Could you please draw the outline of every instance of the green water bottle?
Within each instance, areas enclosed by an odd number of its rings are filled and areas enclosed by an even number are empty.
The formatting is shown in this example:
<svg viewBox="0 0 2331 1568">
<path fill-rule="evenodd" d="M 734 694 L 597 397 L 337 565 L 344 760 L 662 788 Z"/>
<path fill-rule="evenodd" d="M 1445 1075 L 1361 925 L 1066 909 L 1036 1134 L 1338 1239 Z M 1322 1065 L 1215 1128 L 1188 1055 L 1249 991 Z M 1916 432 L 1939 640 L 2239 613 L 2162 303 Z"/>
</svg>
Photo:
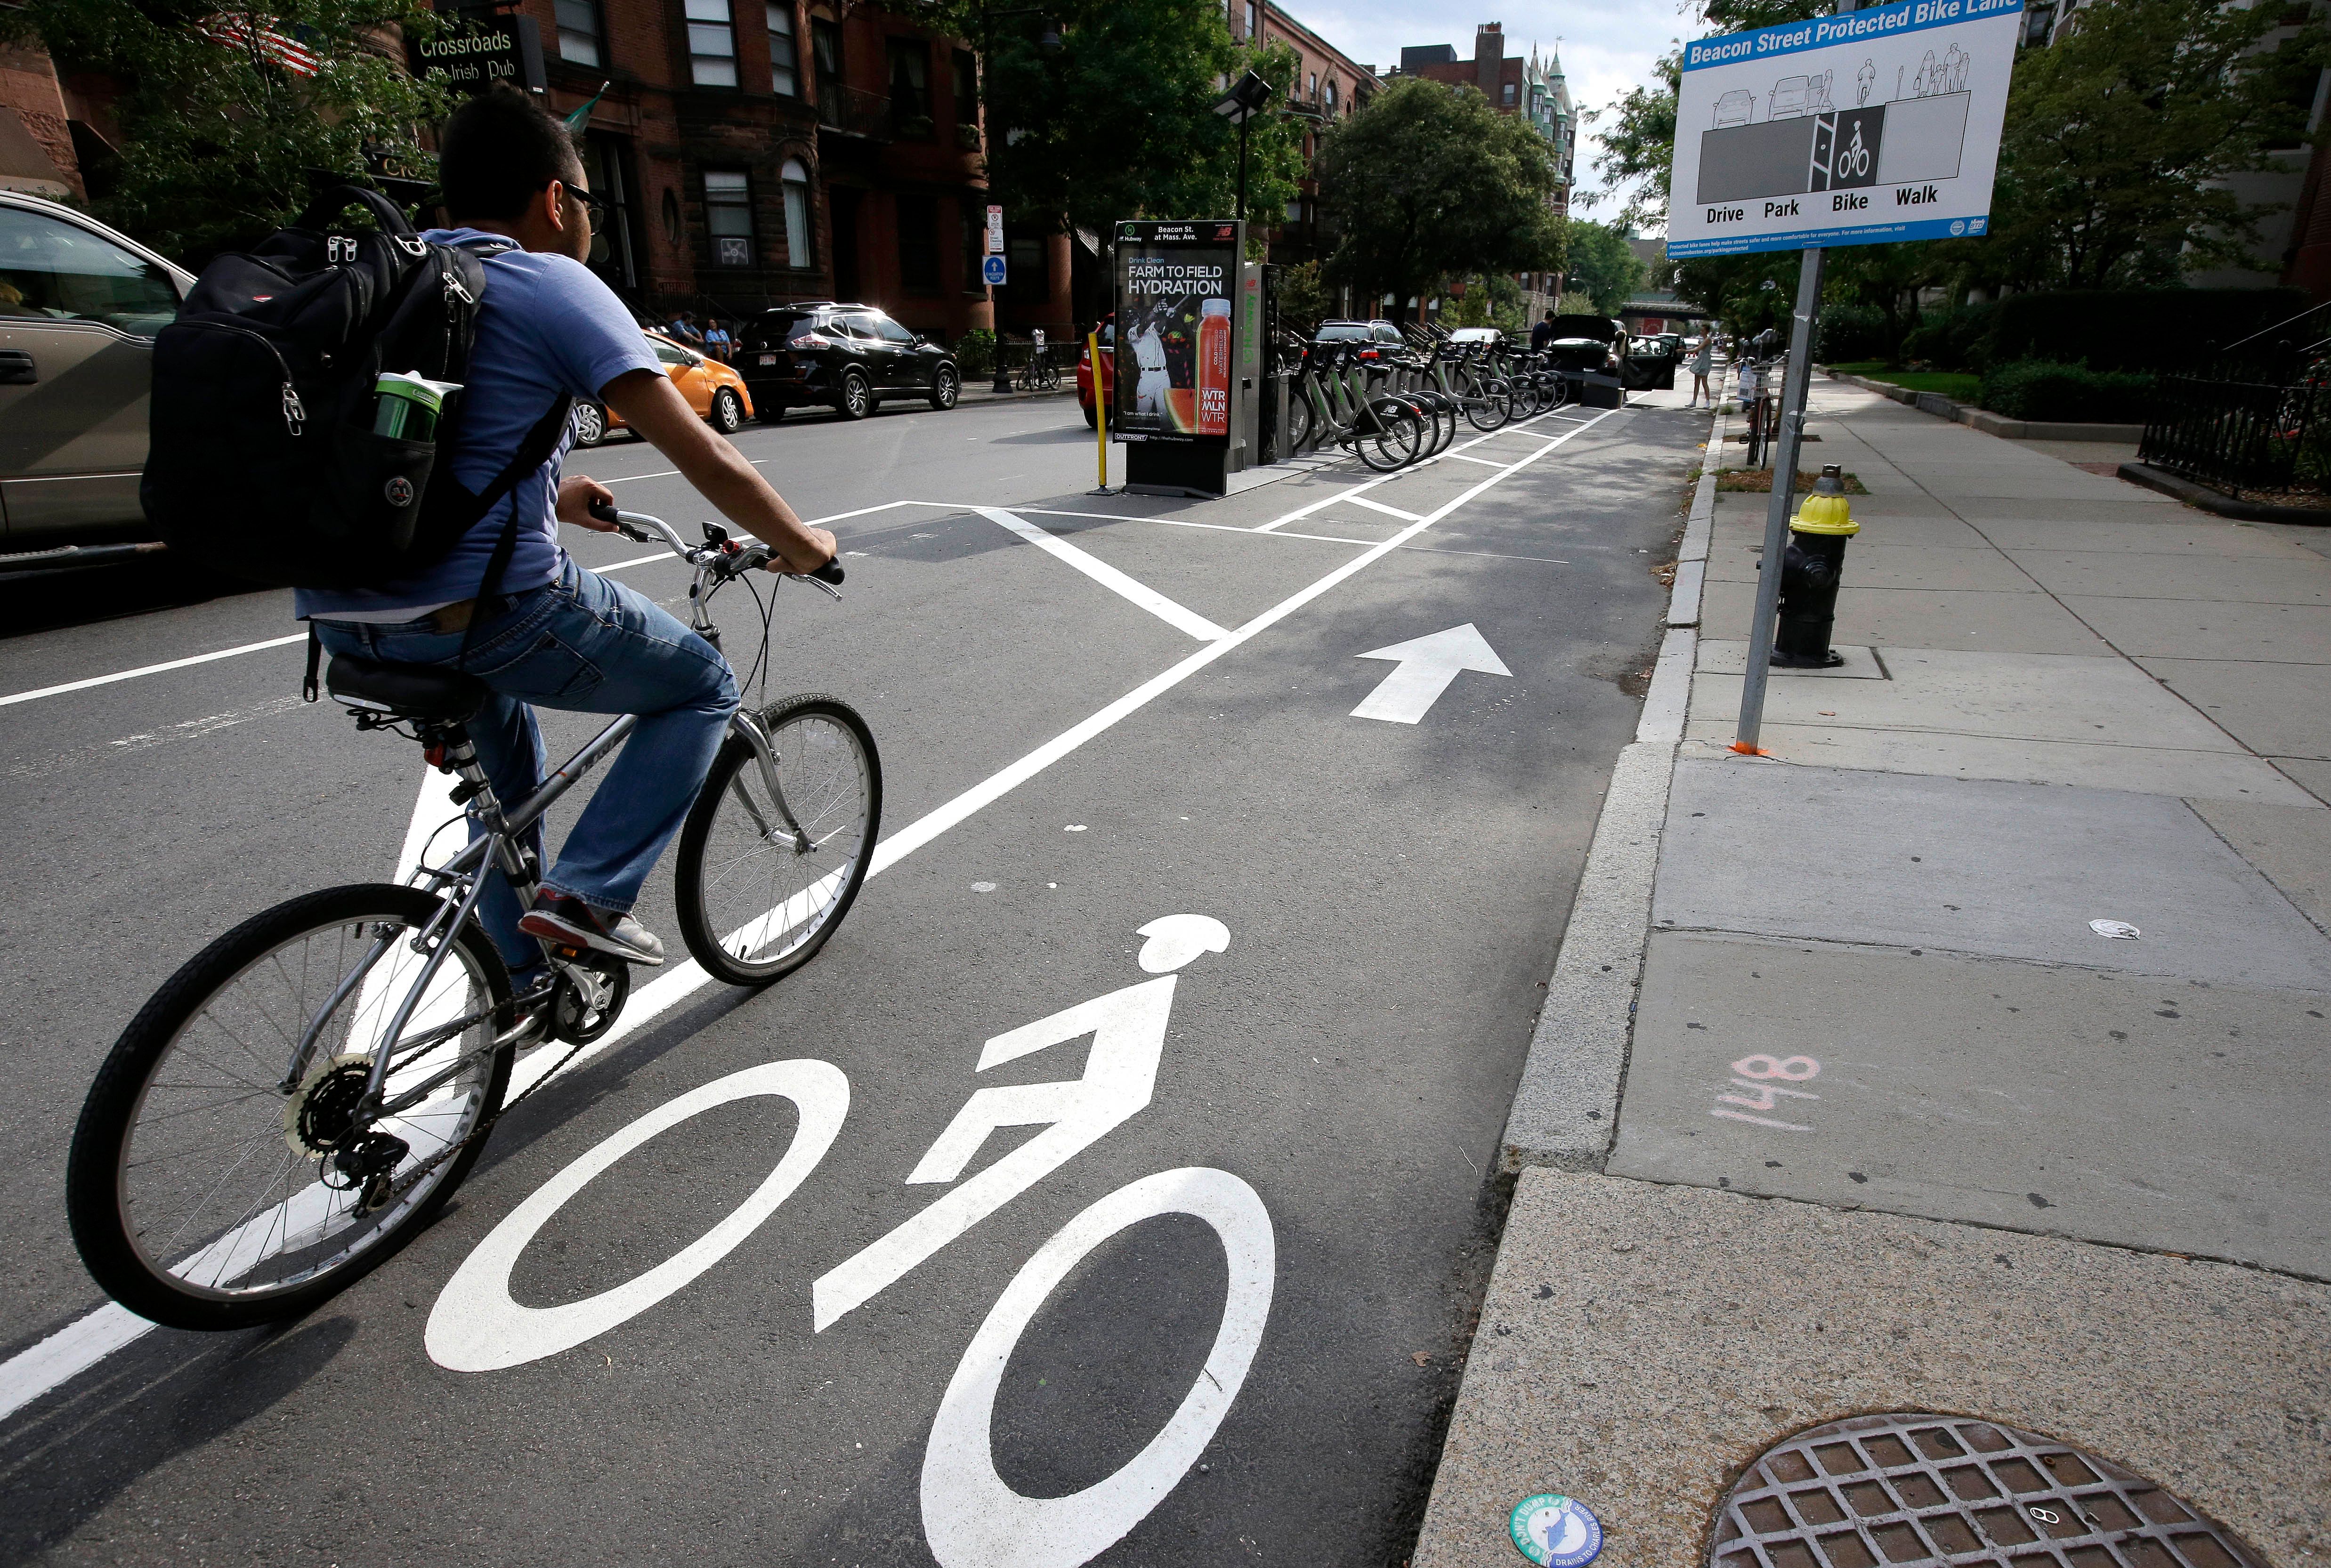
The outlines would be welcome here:
<svg viewBox="0 0 2331 1568">
<path fill-rule="evenodd" d="M 374 432 L 394 439 L 423 442 L 432 441 L 446 396 L 461 389 L 461 384 L 431 381 L 416 374 L 384 372 L 376 382 L 377 399 Z"/>
</svg>

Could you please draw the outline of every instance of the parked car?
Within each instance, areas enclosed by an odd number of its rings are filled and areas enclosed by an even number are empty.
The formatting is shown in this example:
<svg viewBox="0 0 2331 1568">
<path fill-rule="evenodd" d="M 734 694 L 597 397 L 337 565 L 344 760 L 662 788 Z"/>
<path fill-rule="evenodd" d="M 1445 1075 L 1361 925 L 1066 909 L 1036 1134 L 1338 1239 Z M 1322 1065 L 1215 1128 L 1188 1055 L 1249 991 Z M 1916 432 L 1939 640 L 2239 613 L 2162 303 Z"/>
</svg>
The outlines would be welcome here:
<svg viewBox="0 0 2331 1568">
<path fill-rule="evenodd" d="M 1399 328 L 1388 320 L 1378 318 L 1368 320 L 1334 320 L 1323 322 L 1315 336 L 1314 343 L 1326 344 L 1355 342 L 1375 346 L 1362 348 L 1358 356 L 1364 360 L 1376 359 L 1385 347 L 1397 351 L 1405 347 L 1405 340 Z"/>
<path fill-rule="evenodd" d="M 1080 347 L 1075 372 L 1075 382 L 1078 399 L 1089 428 L 1098 427 L 1098 417 L 1094 395 L 1090 346 Z M 1098 329 L 1101 357 L 1101 380 L 1105 386 L 1114 386 L 1114 317 L 1103 319 Z"/>
<path fill-rule="evenodd" d="M 1484 343 L 1494 345 L 1501 341 L 1503 335 L 1498 328 L 1489 327 L 1459 328 L 1450 333 L 1449 341 L 1453 344 L 1467 345 Z"/>
<path fill-rule="evenodd" d="M 1625 358 L 1630 341 L 1622 323 L 1613 318 L 1581 314 L 1558 316 L 1553 319 L 1554 337 L 1547 348 L 1551 365 L 1572 375 L 1580 384 L 1579 402 L 1590 406 L 1620 406 L 1623 400 Z"/>
<path fill-rule="evenodd" d="M 862 304 L 814 301 L 769 309 L 743 326 L 737 362 L 762 418 L 774 421 L 789 406 L 832 406 L 848 419 L 863 418 L 886 399 L 919 398 L 939 411 L 954 407 L 961 391 L 960 371 L 951 353 L 891 319 L 880 309 Z"/>
<path fill-rule="evenodd" d="M 152 538 L 138 491 L 147 453 L 153 337 L 177 312 L 195 279 L 155 252 L 71 208 L 29 195 L 0 190 L 0 555 Z"/>
<path fill-rule="evenodd" d="M 685 346 L 658 331 L 643 332 L 647 344 L 690 408 L 725 435 L 735 434 L 754 413 L 754 404 L 745 379 L 732 367 Z M 586 447 L 597 444 L 610 433 L 629 428 L 617 413 L 595 400 L 578 400 L 575 409 L 576 446 Z"/>
</svg>

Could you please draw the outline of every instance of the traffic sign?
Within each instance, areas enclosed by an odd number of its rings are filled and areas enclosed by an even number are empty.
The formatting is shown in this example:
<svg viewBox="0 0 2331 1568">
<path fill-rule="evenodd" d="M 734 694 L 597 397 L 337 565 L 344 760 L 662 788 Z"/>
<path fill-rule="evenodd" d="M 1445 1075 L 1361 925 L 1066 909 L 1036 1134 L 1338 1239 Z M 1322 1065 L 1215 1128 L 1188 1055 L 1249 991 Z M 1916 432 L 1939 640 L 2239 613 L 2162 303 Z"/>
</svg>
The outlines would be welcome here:
<svg viewBox="0 0 2331 1568">
<path fill-rule="evenodd" d="M 1898 4 L 1692 42 L 1684 47 L 1666 251 L 1678 257 L 1975 235 L 1985 233 L 2008 86 L 2022 21 L 2022 0 L 1907 0 Z"/>
<path fill-rule="evenodd" d="M 986 209 L 986 252 L 990 254 L 1000 254 L 1004 251 L 1004 210 L 1001 205 L 989 205 Z"/>
<path fill-rule="evenodd" d="M 982 277 L 985 284 L 1001 287 L 1006 283 L 1006 260 L 1002 254 L 989 254 L 984 258 L 982 265 Z"/>
</svg>

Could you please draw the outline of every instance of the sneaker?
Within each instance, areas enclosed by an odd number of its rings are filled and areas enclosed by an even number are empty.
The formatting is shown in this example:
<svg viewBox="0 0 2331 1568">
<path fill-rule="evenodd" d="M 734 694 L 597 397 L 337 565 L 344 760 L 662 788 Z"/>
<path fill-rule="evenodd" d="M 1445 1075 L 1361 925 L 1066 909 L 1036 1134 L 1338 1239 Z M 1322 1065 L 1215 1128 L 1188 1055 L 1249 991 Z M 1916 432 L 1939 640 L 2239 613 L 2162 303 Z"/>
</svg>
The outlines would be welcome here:
<svg viewBox="0 0 2331 1568">
<path fill-rule="evenodd" d="M 660 966 L 664 963 L 663 944 L 629 914 L 596 909 L 571 895 L 547 890 L 539 894 L 532 908 L 519 920 L 519 929 L 530 936 L 604 952 L 642 965 Z"/>
</svg>

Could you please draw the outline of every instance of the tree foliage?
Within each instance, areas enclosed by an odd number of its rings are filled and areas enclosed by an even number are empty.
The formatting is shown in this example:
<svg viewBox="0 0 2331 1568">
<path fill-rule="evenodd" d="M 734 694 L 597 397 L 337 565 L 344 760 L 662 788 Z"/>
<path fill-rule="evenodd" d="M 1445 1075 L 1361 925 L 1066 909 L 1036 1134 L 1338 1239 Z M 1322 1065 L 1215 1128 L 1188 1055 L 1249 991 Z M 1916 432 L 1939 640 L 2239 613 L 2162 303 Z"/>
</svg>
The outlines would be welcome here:
<svg viewBox="0 0 2331 1568">
<path fill-rule="evenodd" d="M 2182 271 L 2242 261 L 2262 213 L 2223 183 L 2228 176 L 2270 166 L 2269 148 L 2299 145 L 2331 31 L 2318 16 L 2278 6 L 2222 7 L 2184 0 L 2117 0 L 2081 7 L 2054 44 L 2022 51 L 2012 77 L 1989 241 L 1957 246 L 1958 256 L 1997 281 L 2025 287 L 2108 288 L 2173 282 Z M 2302 19 L 2293 34 L 2273 50 L 2258 48 L 2266 34 L 2294 14 Z"/>
<path fill-rule="evenodd" d="M 397 28 L 429 30 L 435 19 L 414 0 L 26 0 L 0 24 L 36 36 L 63 70 L 106 72 L 125 86 L 118 109 L 123 141 L 108 192 L 91 204 L 100 217 L 188 266 L 283 225 L 312 195 L 315 171 L 359 176 L 367 144 L 392 148 L 407 162 L 432 167 L 434 160 L 420 150 L 417 128 L 442 113 L 446 97 L 437 86 L 414 81 L 395 56 Z M 297 43 L 319 62 L 312 76 L 288 70 L 263 43 L 271 32 Z M 219 43 L 196 24 L 221 16 L 243 22 L 241 46 Z"/>
<path fill-rule="evenodd" d="M 1394 81 L 1327 133 L 1318 159 L 1321 201 L 1339 231 L 1328 271 L 1370 294 L 1423 297 L 1445 280 L 1481 273 L 1559 269 L 1562 256 L 1561 227 L 1547 204 L 1559 172 L 1549 145 L 1522 117 L 1500 114 L 1478 91 L 1412 76 Z"/>
<path fill-rule="evenodd" d="M 1231 39 L 1221 5 L 1210 0 L 1062 0 L 1037 17 L 1027 14 L 995 21 L 981 0 L 942 0 L 919 11 L 928 24 L 972 41 L 987 57 L 981 81 L 989 135 L 985 163 L 992 197 L 1018 223 L 1080 227 L 1106 237 L 1119 219 L 1224 217 L 1235 210 L 1238 151 L 1236 128 L 1213 110 L 1223 81 L 1255 68 L 1284 100 L 1299 63 L 1294 50 L 1280 43 L 1250 50 Z M 1248 141 L 1248 212 L 1267 227 L 1296 195 L 1303 169 L 1302 123 L 1283 112 L 1266 112 L 1250 123 Z M 1041 47 L 1041 29 L 1047 21 L 1059 29 L 1059 49 Z"/>
<path fill-rule="evenodd" d="M 1593 298 L 1596 314 L 1615 315 L 1626 299 L 1647 282 L 1650 271 L 1628 245 L 1624 225 L 1569 219 L 1565 227 L 1567 257 L 1565 267 L 1570 287 Z"/>
</svg>

